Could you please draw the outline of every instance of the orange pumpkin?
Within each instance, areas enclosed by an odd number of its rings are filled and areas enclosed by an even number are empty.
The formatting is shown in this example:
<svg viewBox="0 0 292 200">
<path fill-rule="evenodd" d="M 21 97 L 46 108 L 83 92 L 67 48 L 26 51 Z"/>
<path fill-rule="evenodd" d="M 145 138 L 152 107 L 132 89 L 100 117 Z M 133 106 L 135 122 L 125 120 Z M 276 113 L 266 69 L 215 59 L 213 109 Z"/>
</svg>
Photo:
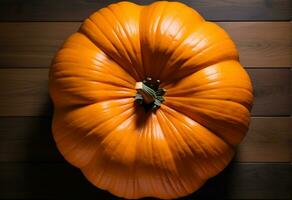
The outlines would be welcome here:
<svg viewBox="0 0 292 200">
<path fill-rule="evenodd" d="M 139 198 L 149 196 L 167 199 L 185 196 L 197 190 L 209 178 L 214 176 L 224 169 L 233 157 L 235 148 L 240 143 L 248 129 L 251 104 L 253 99 L 251 82 L 246 72 L 240 64 L 236 47 L 225 31 L 215 24 L 204 20 L 197 12 L 184 4 L 173 2 L 156 2 L 146 7 L 127 2 L 122 2 L 111 5 L 96 12 L 83 22 L 79 30 L 66 40 L 54 59 L 50 73 L 50 93 L 54 103 L 53 134 L 58 148 L 66 160 L 82 170 L 87 179 L 97 187 L 109 191 L 118 196 L 128 198 Z"/>
</svg>

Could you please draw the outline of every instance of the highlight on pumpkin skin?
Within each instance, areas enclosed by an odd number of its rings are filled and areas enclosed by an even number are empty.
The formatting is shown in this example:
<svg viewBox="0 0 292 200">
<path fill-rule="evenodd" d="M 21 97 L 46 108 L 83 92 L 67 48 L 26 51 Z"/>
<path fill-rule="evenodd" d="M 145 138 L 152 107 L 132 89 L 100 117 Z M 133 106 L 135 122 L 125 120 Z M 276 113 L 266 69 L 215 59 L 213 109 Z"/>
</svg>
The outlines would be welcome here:
<svg viewBox="0 0 292 200">
<path fill-rule="evenodd" d="M 242 141 L 248 129 L 253 98 L 251 82 L 248 75 L 239 62 L 237 50 L 232 40 L 224 30 L 214 23 L 205 21 L 195 10 L 181 3 L 175 2 L 157 1 L 145 7 L 128 2 L 115 3 L 94 13 L 84 21 L 79 30 L 67 39 L 56 55 L 52 63 L 49 80 L 50 94 L 54 104 L 54 112 L 52 130 L 57 147 L 65 159 L 80 170 L 89 181 L 98 188 L 108 191 L 117 196 L 132 199 L 151 197 L 170 199 L 186 196 L 196 191 L 211 177 L 215 176 L 226 167 L 234 155 L 236 146 Z"/>
</svg>

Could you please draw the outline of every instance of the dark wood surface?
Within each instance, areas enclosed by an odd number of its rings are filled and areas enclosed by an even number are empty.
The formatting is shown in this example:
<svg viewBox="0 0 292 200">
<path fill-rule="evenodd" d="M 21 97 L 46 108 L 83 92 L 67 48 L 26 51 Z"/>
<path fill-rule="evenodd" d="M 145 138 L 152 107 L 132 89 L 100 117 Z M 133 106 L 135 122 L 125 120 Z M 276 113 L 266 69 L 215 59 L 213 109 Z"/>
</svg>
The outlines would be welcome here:
<svg viewBox="0 0 292 200">
<path fill-rule="evenodd" d="M 51 117 L 2 117 L 0 121 L 0 162 L 64 162 L 59 152 L 58 152 L 51 134 Z M 292 138 L 291 139 L 292 127 L 291 125 L 292 121 L 291 117 L 252 117 L 250 129 L 246 137 L 237 150 L 237 154 L 234 160 L 237 162 L 289 162 L 291 158 L 291 154 Z"/>
<path fill-rule="evenodd" d="M 111 195 L 105 191 L 98 190 L 87 181 L 79 170 L 66 163 L 2 163 L 0 166 L 1 179 L 0 180 L 0 198 L 57 198 L 100 199 L 118 199 Z M 198 191 L 182 199 L 221 199 L 225 198 L 230 199 L 287 199 L 291 198 L 291 165 L 283 163 L 273 164 L 264 163 L 260 164 L 249 163 L 241 164 L 231 163 L 220 175 L 210 180 Z"/>
<path fill-rule="evenodd" d="M 58 198 L 97 199 L 118 199 L 107 192 L 93 187 L 83 176 L 79 170 L 69 165 L 62 157 L 56 147 L 51 134 L 51 124 L 52 106 L 48 93 L 48 70 L 51 60 L 59 47 L 68 36 L 77 30 L 82 20 L 96 10 L 118 0 L 102 1 L 98 0 L 0 0 L 0 7 L 0 184 L 0 199 L 22 199 L 27 198 L 54 199 Z M 241 63 L 246 68 L 253 82 L 255 98 L 250 128 L 246 137 L 238 148 L 233 162 L 221 173 L 207 182 L 199 191 L 182 199 L 292 199 L 292 120 L 291 116 L 292 90 L 292 25 L 291 21 L 292 9 L 292 0 L 195 0 L 178 0 L 195 8 L 205 17 L 209 20 L 215 21 L 229 33 L 239 49 Z M 147 4 L 155 0 L 145 0 L 142 4 Z M 136 0 L 132 2 L 143 2 Z"/>
<path fill-rule="evenodd" d="M 57 50 L 66 38 L 80 27 L 80 22 L 47 22 L 7 23 L 1 22 L 0 27 L 0 68 L 15 67 L 32 68 L 49 67 L 52 59 Z M 239 50 L 240 59 L 243 66 L 249 68 L 259 67 L 266 68 L 282 68 L 284 67 L 289 68 L 292 64 L 291 53 L 292 55 L 292 24 L 289 22 L 218 22 L 218 24 L 228 32 L 233 39 Z"/>
<path fill-rule="evenodd" d="M 0 0 L 0 20 L 3 21 L 81 21 L 93 12 L 112 3 L 118 2 L 118 0 L 97 1 L 89 0 Z M 210 0 L 175 0 L 181 2 L 182 2 L 194 8 L 207 19 L 216 21 L 225 20 L 229 21 L 234 20 L 291 20 L 291 13 L 292 9 L 290 0 L 222 0 L 218 1 Z M 148 4 L 153 2 L 156 0 L 145 0 L 141 1 L 137 0 L 129 0 L 139 4 Z"/>
<path fill-rule="evenodd" d="M 269 116 L 282 116 L 286 115 L 287 116 L 291 115 L 291 106 L 292 102 L 291 95 L 291 69 L 248 69 L 247 71 L 251 78 L 254 89 L 254 104 L 252 110 L 252 115 Z"/>
<path fill-rule="evenodd" d="M 237 150 L 237 154 L 235 160 L 239 162 L 291 162 L 291 156 L 292 136 L 291 138 L 292 130 L 292 117 L 253 117 L 247 134 L 243 141 L 239 146 Z"/>
</svg>

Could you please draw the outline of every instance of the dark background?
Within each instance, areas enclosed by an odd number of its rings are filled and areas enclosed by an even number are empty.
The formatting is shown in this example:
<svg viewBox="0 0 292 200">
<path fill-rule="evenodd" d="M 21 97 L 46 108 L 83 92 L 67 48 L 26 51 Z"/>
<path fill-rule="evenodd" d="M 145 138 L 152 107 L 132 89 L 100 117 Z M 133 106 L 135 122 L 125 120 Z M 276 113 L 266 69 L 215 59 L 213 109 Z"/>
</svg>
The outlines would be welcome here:
<svg viewBox="0 0 292 200">
<path fill-rule="evenodd" d="M 67 36 L 77 30 L 80 24 L 90 13 L 115 1 L 82 0 L 0 0 L 0 7 L 0 183 L 0 198 L 47 198 L 70 197 L 89 199 L 116 199 L 111 195 L 94 187 L 82 176 L 81 172 L 65 162 L 56 149 L 50 130 L 52 109 L 48 94 L 48 70 L 52 57 Z M 193 7 L 208 20 L 215 21 L 227 31 L 234 40 L 239 50 L 241 61 L 253 80 L 255 100 L 252 115 L 251 126 L 247 136 L 243 142 L 238 148 L 238 152 L 233 162 L 219 175 L 211 179 L 197 192 L 185 198 L 186 199 L 291 199 L 292 195 L 291 154 L 292 148 L 291 105 L 292 29 L 291 17 L 292 13 L 292 0 L 184 0 L 183 2 Z M 144 1 L 144 5 L 154 1 L 148 0 Z"/>
</svg>

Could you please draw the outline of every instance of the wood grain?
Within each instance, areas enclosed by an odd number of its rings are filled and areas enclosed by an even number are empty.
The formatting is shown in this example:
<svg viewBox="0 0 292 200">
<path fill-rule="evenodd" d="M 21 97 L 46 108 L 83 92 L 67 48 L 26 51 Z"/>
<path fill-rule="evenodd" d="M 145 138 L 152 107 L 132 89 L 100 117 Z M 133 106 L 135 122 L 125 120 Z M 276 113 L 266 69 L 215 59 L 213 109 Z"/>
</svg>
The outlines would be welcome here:
<svg viewBox="0 0 292 200">
<path fill-rule="evenodd" d="M 51 129 L 51 118 L 23 117 L 9 117 L 7 118 L 0 118 L 0 162 L 64 162 L 64 161 L 61 155 L 58 151 L 52 136 Z"/>
<path fill-rule="evenodd" d="M 267 70 L 261 69 L 247 69 L 248 72 L 253 84 L 254 88 L 254 103 L 252 111 L 252 115 L 263 115 L 267 116 L 280 115 L 291 115 L 291 106 L 292 102 L 291 93 L 291 69 L 271 69 Z"/>
<path fill-rule="evenodd" d="M 0 116 L 50 116 L 52 111 L 52 106 L 49 98 L 48 89 L 48 69 L 0 69 L 0 92 L 1 96 L 0 101 Z M 291 97 L 290 93 L 291 89 L 291 80 L 290 76 L 291 71 L 288 69 L 248 69 L 254 88 L 254 94 L 255 98 L 252 113 L 253 116 L 287 116 L 291 114 Z"/>
<path fill-rule="evenodd" d="M 292 22 L 264 22 L 260 23 L 256 22 L 245 22 L 237 23 L 221 22 L 217 23 L 224 28 L 234 41 L 238 48 L 241 62 L 245 67 L 292 67 Z"/>
<path fill-rule="evenodd" d="M 85 195 L 87 199 L 118 199 L 107 192 L 97 189 L 84 178 L 79 170 L 65 163 L 51 164 L 53 163 L 38 163 L 34 164 L 26 163 L 0 163 L 0 186 L 0 198 L 58 198 L 62 197 L 69 198 L 84 198 Z M 219 175 L 210 180 L 198 191 L 182 199 L 248 199 L 287 199 L 291 198 L 291 167 L 288 163 L 276 164 L 236 164 L 232 163 Z"/>
<path fill-rule="evenodd" d="M 16 69 L 1 69 L 0 74 L 0 92 L 1 96 L 0 101 L 0 116 L 39 116 L 41 115 L 46 116 L 51 115 L 51 103 L 49 98 L 48 89 L 48 69 L 28 69 L 24 70 Z"/>
<path fill-rule="evenodd" d="M 30 68 L 49 67 L 52 59 L 59 47 L 68 36 L 77 30 L 81 23 L 71 23 L 66 23 L 0 23 L 0 67 L 14 67 L 21 68 L 19 67 Z"/>
<path fill-rule="evenodd" d="M 49 67 L 52 59 L 57 50 L 66 38 L 77 30 L 81 23 L 65 22 L 28 23 L 0 23 L 0 67 L 32 68 Z M 292 24 L 289 22 L 221 22 L 217 23 L 224 28 L 231 36 L 234 40 L 239 50 L 241 62 L 246 68 L 257 67 L 270 67 L 274 68 L 279 67 L 292 67 Z"/>
<path fill-rule="evenodd" d="M 30 0 L 2 0 L 0 3 L 0 20 L 3 21 L 81 21 L 93 12 L 112 3 L 120 1 L 118 0 L 97 1 L 79 0 L 44 0 L 40 1 Z M 243 1 L 237 0 L 223 0 L 219 1 L 209 0 L 198 0 L 194 1 L 190 0 L 176 0 L 184 3 L 194 8 L 206 18 L 210 20 L 257 20 L 287 20 L 291 19 L 291 1 L 287 0 L 271 0 L 267 1 L 263 0 L 247 0 Z M 143 1 L 135 0 L 130 1 L 140 4 L 148 4 L 154 2 L 154 0 L 145 0 Z"/>
<path fill-rule="evenodd" d="M 292 149 L 292 117 L 256 117 L 252 118 L 248 133 L 243 141 L 239 146 L 237 150 L 237 154 L 234 160 L 241 162 L 292 162 L 292 156 L 291 158 Z"/>
<path fill-rule="evenodd" d="M 15 117 L 11 118 L 0 118 L 0 162 L 64 162 L 63 158 L 56 148 L 55 143 L 52 137 L 51 128 L 51 118 L 23 117 Z M 240 162 L 291 162 L 292 130 L 292 118 L 288 117 L 254 117 L 251 121 L 250 129 L 242 144 L 238 147 L 235 161 Z"/>
</svg>

